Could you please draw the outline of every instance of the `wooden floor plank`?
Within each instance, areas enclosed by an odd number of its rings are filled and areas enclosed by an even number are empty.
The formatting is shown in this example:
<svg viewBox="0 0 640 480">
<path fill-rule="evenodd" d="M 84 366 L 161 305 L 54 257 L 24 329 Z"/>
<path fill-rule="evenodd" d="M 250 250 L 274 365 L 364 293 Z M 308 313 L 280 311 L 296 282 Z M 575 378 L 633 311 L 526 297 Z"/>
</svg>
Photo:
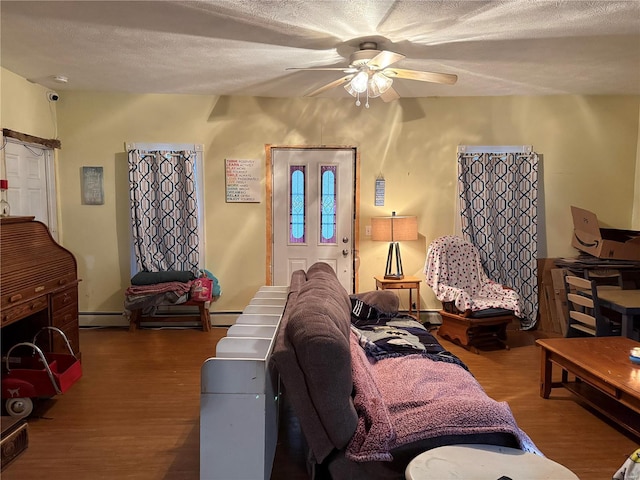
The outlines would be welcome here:
<svg viewBox="0 0 640 480">
<path fill-rule="evenodd" d="M 112 328 L 81 330 L 83 377 L 65 394 L 39 404 L 34 418 L 29 419 L 29 448 L 2 472 L 2 480 L 87 480 L 104 479 L 195 480 L 199 478 L 199 405 L 200 367 L 205 359 L 214 355 L 216 341 L 226 333 L 225 329 L 215 328 L 209 333 L 197 329 L 175 330 L 170 329 L 130 331 Z M 518 423 L 545 455 L 571 469 L 583 480 L 598 480 L 611 477 L 640 442 L 577 402 L 570 392 L 555 388 L 547 401 L 539 396 L 539 348 L 534 345 L 536 332 L 509 332 L 510 350 L 487 351 L 476 355 L 446 341 L 442 341 L 443 345 L 462 358 L 491 397 L 508 402 Z M 307 479 L 298 423 L 284 414 L 272 479 L 301 480 Z"/>
</svg>

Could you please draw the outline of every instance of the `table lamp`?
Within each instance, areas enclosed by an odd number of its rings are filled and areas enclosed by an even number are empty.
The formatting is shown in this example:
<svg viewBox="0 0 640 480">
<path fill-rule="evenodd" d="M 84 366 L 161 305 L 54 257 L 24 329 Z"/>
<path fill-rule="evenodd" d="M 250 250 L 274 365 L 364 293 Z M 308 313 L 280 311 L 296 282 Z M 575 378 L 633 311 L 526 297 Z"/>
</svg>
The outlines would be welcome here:
<svg viewBox="0 0 640 480">
<path fill-rule="evenodd" d="M 417 220 L 417 216 L 397 216 L 395 211 L 390 217 L 373 217 L 371 225 L 372 227 L 372 241 L 390 241 L 384 279 L 404 279 L 401 259 L 399 241 L 418 240 Z M 393 271 L 394 257 L 395 255 L 395 271 Z"/>
</svg>

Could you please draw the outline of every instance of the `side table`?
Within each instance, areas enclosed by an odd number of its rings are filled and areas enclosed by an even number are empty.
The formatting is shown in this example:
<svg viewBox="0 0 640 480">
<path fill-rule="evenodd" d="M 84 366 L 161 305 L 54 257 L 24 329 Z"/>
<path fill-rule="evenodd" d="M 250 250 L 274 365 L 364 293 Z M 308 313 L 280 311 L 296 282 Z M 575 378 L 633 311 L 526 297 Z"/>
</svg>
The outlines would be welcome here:
<svg viewBox="0 0 640 480">
<path fill-rule="evenodd" d="M 397 289 L 409 289 L 409 315 L 413 316 L 420 322 L 420 289 L 421 279 L 411 276 L 406 276 L 401 279 L 385 279 L 384 276 L 374 276 L 376 283 L 376 290 Z M 417 292 L 416 311 L 413 315 L 413 304 L 412 291 L 414 288 Z"/>
</svg>

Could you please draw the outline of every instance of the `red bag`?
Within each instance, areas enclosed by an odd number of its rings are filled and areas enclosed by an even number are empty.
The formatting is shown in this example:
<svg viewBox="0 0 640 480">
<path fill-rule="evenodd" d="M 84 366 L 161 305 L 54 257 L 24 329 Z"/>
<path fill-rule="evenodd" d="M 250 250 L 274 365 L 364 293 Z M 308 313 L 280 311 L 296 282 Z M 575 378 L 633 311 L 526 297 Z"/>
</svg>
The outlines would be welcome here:
<svg viewBox="0 0 640 480">
<path fill-rule="evenodd" d="M 202 276 L 194 280 L 191 287 L 190 294 L 190 299 L 196 301 L 210 301 L 212 298 L 212 293 L 213 281 L 204 274 Z"/>
</svg>

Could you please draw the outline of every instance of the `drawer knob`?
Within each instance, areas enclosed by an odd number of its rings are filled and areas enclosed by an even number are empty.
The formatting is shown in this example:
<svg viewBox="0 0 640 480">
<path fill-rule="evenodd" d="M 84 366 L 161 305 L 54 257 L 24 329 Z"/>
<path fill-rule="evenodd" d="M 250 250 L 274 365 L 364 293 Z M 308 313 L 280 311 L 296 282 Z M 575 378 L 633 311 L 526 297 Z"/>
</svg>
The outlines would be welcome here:
<svg viewBox="0 0 640 480">
<path fill-rule="evenodd" d="M 37 293 L 45 290 L 45 286 L 39 286 L 35 288 L 34 291 Z"/>
<path fill-rule="evenodd" d="M 16 294 L 12 296 L 11 296 L 9 300 L 10 302 L 14 302 L 18 301 L 22 299 L 22 295 L 20 294 Z"/>
</svg>

